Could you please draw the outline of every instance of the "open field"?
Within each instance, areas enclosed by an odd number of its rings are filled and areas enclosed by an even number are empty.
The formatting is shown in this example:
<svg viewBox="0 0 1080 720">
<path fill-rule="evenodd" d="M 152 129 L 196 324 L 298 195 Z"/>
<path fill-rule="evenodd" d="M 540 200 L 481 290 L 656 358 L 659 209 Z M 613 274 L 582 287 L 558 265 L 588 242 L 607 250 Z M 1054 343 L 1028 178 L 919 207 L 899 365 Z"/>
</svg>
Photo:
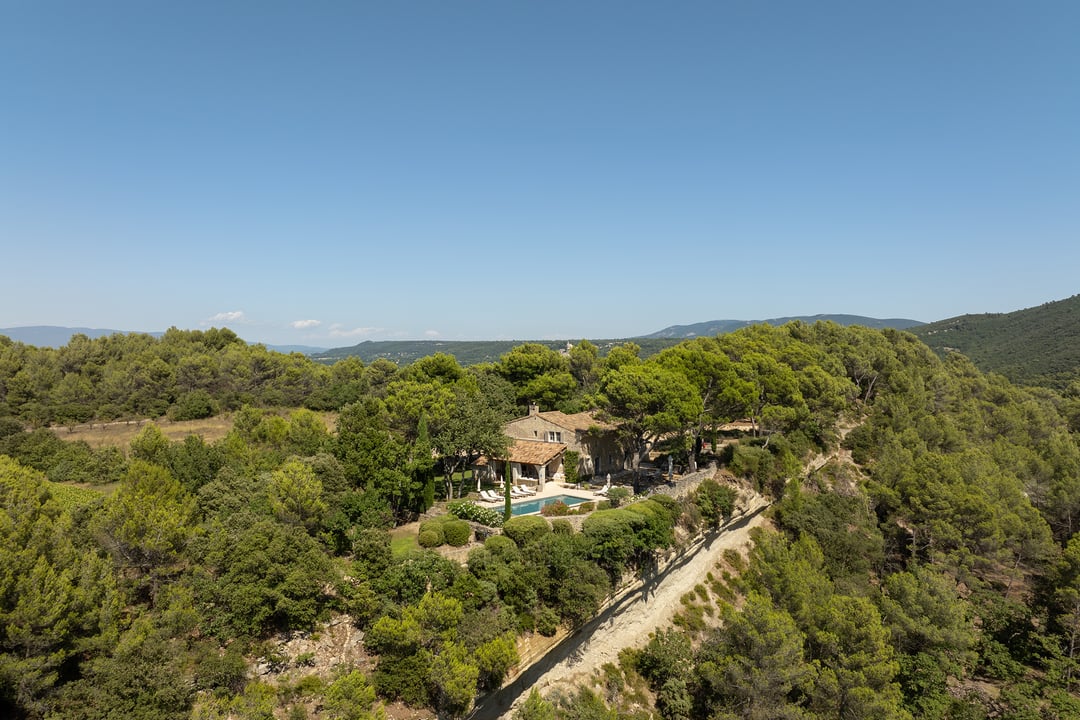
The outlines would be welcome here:
<svg viewBox="0 0 1080 720">
<path fill-rule="evenodd" d="M 134 437 L 149 423 L 155 423 L 170 441 L 180 441 L 189 435 L 200 435 L 206 442 L 211 443 L 224 437 L 233 426 L 233 417 L 230 413 L 204 419 L 189 421 L 171 421 L 167 419 L 119 421 L 114 422 L 85 424 L 71 427 L 57 427 L 53 429 L 57 436 L 66 441 L 85 441 L 94 449 L 110 446 L 126 449 Z"/>
<path fill-rule="evenodd" d="M 147 419 L 83 424 L 69 427 L 58 427 L 52 428 L 57 436 L 66 441 L 85 441 L 94 449 L 110 446 L 126 449 L 134 437 L 149 423 L 155 423 L 170 441 L 180 441 L 192 434 L 201 436 L 205 442 L 212 443 L 224 437 L 233 426 L 233 413 L 226 413 L 213 417 L 199 420 L 185 421 L 172 421 L 165 418 L 154 420 Z M 336 422 L 336 413 L 318 413 L 332 432 Z M 281 414 L 286 415 L 291 411 L 283 410 Z"/>
</svg>

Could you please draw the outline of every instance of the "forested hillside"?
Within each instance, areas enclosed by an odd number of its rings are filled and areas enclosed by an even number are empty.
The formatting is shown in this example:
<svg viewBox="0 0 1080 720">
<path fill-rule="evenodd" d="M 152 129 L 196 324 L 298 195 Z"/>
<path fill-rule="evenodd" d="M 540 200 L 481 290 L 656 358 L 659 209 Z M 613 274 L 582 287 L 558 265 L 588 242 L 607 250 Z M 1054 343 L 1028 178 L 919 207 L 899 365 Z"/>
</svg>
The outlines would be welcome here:
<svg viewBox="0 0 1080 720">
<path fill-rule="evenodd" d="M 1067 299 L 1005 314 L 965 315 L 913 328 L 912 332 L 939 353 L 958 351 L 969 357 L 984 372 L 999 372 L 1018 384 L 1047 386 L 1062 391 L 1080 378 L 1080 294 Z"/>
<path fill-rule="evenodd" d="M 531 402 L 569 412 L 591 407 L 619 428 L 628 468 L 650 447 L 689 465 L 713 461 L 775 499 L 776 533 L 760 535 L 750 559 L 735 571 L 703 581 L 700 610 L 606 671 L 606 691 L 529 701 L 522 717 L 638 717 L 652 707 L 664 718 L 832 718 L 1077 717 L 1080 623 L 1080 448 L 1071 429 L 1080 413 L 1078 399 L 984 375 L 961 355 L 940 358 L 911 334 L 823 323 L 794 323 L 687 341 L 647 357 L 631 342 L 602 353 L 587 341 L 563 355 L 538 343 L 516 346 L 492 362 L 466 368 L 446 354 L 404 365 L 348 359 L 330 366 L 245 346 L 227 331 L 84 339 L 52 352 L 9 342 L 0 347 L 0 715 L 19 718 L 375 718 L 389 701 L 463 717 L 478 694 L 496 688 L 520 661 L 517 638 L 580 626 L 623 582 L 653 568 L 658 556 L 720 526 L 738 501 L 734 487 L 709 480 L 681 501 L 655 495 L 593 508 L 578 526 L 541 516 L 505 517 L 468 501 L 474 482 L 459 471 L 467 460 L 506 451 L 501 425 Z M 97 449 L 60 440 L 45 423 L 188 412 L 235 411 L 233 429 L 222 439 L 169 441 L 150 423 L 128 447 Z M 320 637 L 331 618 L 362 631 L 362 657 L 332 669 L 316 668 L 309 653 L 285 653 L 282 637 Z M 719 426 L 749 417 L 757 430 L 716 456 L 691 452 L 715 444 Z M 389 531 L 434 506 L 447 511 L 402 544 Z M 805 460 L 842 445 L 853 459 L 803 476 Z M 474 543 L 464 564 L 447 559 L 438 547 Z M 328 429 L 313 409 L 337 409 L 336 426 Z"/>
</svg>

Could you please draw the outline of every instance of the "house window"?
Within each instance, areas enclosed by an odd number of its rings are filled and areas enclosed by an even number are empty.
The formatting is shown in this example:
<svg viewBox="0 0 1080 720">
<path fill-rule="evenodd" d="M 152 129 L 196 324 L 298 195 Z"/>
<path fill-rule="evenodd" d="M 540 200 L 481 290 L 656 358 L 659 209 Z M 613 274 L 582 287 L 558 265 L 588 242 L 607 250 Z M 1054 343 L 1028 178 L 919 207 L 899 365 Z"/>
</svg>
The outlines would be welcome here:
<svg viewBox="0 0 1080 720">
<path fill-rule="evenodd" d="M 562 436 L 561 432 L 555 431 L 547 431 L 547 442 L 562 442 Z"/>
</svg>

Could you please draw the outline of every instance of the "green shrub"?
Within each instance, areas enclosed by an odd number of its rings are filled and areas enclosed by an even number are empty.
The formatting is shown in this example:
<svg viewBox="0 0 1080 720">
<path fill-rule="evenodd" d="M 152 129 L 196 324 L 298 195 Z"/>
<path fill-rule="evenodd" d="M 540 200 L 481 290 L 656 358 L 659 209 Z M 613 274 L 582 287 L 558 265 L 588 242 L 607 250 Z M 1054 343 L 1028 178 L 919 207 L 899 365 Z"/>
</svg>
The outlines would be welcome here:
<svg viewBox="0 0 1080 720">
<path fill-rule="evenodd" d="M 691 633 L 695 633 L 705 630 L 707 626 L 704 620 L 704 609 L 702 606 L 694 605 L 689 607 L 683 612 L 677 614 L 672 620 L 673 624 L 686 630 Z"/>
<path fill-rule="evenodd" d="M 304 675 L 297 683 L 295 688 L 296 694 L 300 697 L 309 697 L 322 694 L 325 688 L 325 682 L 317 675 Z"/>
<path fill-rule="evenodd" d="M 513 540 L 518 546 L 522 548 L 551 532 L 551 528 L 547 520 L 543 516 L 525 515 L 511 518 L 504 523 L 503 530 L 504 534 Z"/>
<path fill-rule="evenodd" d="M 693 666 L 693 651 L 690 638 L 685 634 L 673 629 L 661 631 L 652 637 L 637 659 L 637 671 L 648 680 L 654 689 L 661 687 L 669 678 L 684 678 L 688 676 Z"/>
<path fill-rule="evenodd" d="M 739 552 L 730 548 L 723 552 L 723 558 L 731 567 L 740 572 L 744 570 L 746 566 L 745 560 Z"/>
<path fill-rule="evenodd" d="M 338 675 L 326 688 L 323 707 L 327 717 L 340 718 L 352 718 L 375 717 L 371 710 L 376 698 L 375 688 L 366 676 L 357 669 L 347 673 L 339 670 Z"/>
<path fill-rule="evenodd" d="M 517 631 L 520 633 L 528 633 L 536 631 L 536 620 L 534 614 L 529 612 L 522 612 L 517 614 Z"/>
<path fill-rule="evenodd" d="M 70 512 L 92 505 L 97 501 L 101 500 L 103 496 L 101 492 L 97 490 L 52 482 L 47 480 L 45 486 L 53 498 L 61 508 Z"/>
<path fill-rule="evenodd" d="M 446 542 L 452 546 L 458 547 L 466 545 L 469 541 L 472 534 L 471 528 L 468 523 L 463 520 L 452 520 L 443 523 L 443 529 Z"/>
<path fill-rule="evenodd" d="M 211 690 L 224 694 L 235 694 L 242 689 L 246 681 L 247 664 L 240 652 L 233 647 L 221 654 L 213 649 L 201 655 L 197 666 L 195 681 L 198 689 Z"/>
<path fill-rule="evenodd" d="M 736 491 L 730 487 L 721 485 L 712 479 L 705 479 L 691 497 L 691 502 L 698 507 L 703 522 L 710 527 L 718 527 L 731 518 L 738 495 Z"/>
<path fill-rule="evenodd" d="M 560 619 L 558 613 L 550 607 L 544 606 L 535 613 L 535 624 L 537 632 L 544 637 L 552 637 L 557 631 Z"/>
<path fill-rule="evenodd" d="M 551 523 L 552 533 L 560 535 L 572 535 L 574 532 L 573 526 L 569 520 L 563 518 L 559 518 L 552 521 Z"/>
<path fill-rule="evenodd" d="M 486 540 L 484 546 L 490 553 L 496 557 L 502 558 L 508 553 L 517 553 L 518 547 L 516 543 L 509 537 L 502 535 L 495 535 Z"/>
<path fill-rule="evenodd" d="M 613 487 L 608 492 L 608 499 L 612 508 L 618 508 L 633 495 L 629 488 L 619 487 Z"/>
<path fill-rule="evenodd" d="M 441 533 L 431 530 L 426 530 L 419 533 L 418 540 L 419 545 L 423 548 L 432 548 L 440 546 L 444 543 L 445 539 Z"/>
<path fill-rule="evenodd" d="M 444 544 L 446 541 L 443 522 L 438 519 L 422 521 L 419 526 L 419 535 L 422 536 L 429 533 L 433 533 L 437 538 L 434 544 L 425 545 L 423 542 L 420 543 L 422 547 L 435 547 Z"/>
</svg>

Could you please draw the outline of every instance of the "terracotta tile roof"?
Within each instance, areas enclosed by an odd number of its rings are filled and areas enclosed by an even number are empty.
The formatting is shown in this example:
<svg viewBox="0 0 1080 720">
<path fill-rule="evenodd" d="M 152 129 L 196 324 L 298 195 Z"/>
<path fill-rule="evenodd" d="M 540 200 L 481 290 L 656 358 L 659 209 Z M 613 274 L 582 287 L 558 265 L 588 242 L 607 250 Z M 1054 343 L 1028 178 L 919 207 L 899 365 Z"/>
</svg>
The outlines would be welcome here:
<svg viewBox="0 0 1080 720">
<path fill-rule="evenodd" d="M 538 416 L 568 430 L 585 431 L 594 426 L 603 430 L 613 430 L 614 426 L 598 419 L 590 412 L 581 412 L 569 415 L 559 411 L 547 411 L 538 413 Z"/>
<path fill-rule="evenodd" d="M 555 459 L 567 449 L 567 444 L 530 440 L 514 439 L 509 448 L 509 461 L 517 463 L 535 465 L 545 465 Z M 481 457 L 475 464 L 479 466 L 486 466 L 490 461 L 489 457 Z"/>
<path fill-rule="evenodd" d="M 544 465 L 556 458 L 567 449 L 567 444 L 530 440 L 515 439 L 509 449 L 509 458 L 511 462 L 535 465 Z"/>
</svg>

